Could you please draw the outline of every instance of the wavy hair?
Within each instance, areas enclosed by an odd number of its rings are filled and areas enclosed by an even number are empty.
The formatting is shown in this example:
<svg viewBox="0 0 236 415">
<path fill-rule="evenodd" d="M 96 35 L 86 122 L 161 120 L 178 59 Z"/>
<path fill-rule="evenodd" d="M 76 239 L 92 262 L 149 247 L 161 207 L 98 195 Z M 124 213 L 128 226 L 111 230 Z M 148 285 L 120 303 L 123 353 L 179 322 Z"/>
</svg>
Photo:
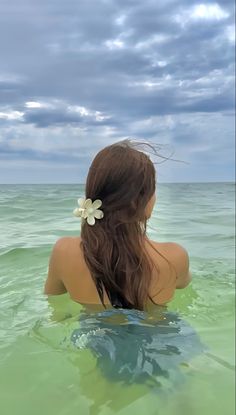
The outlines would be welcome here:
<svg viewBox="0 0 236 415">
<path fill-rule="evenodd" d="M 144 244 L 146 237 L 147 218 L 145 212 L 145 207 L 155 192 L 156 184 L 156 173 L 154 165 L 146 153 L 135 148 L 135 141 L 126 139 L 103 148 L 95 157 L 89 169 L 85 187 L 86 198 L 101 199 L 104 216 L 101 220 L 96 220 L 95 226 L 90 226 L 86 221 L 82 220 L 81 231 L 81 246 L 85 260 L 97 289 L 102 305 L 106 307 L 104 303 L 104 289 L 112 305 L 116 298 L 116 306 L 144 310 L 149 298 L 154 304 L 149 292 L 154 264 L 147 252 Z"/>
</svg>

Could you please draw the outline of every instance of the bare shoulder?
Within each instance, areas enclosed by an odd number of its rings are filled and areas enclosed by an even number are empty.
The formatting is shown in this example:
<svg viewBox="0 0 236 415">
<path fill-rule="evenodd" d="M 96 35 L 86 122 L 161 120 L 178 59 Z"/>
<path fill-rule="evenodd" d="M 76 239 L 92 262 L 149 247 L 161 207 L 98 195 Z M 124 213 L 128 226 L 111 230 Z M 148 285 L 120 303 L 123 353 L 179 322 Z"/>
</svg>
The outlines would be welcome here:
<svg viewBox="0 0 236 415">
<path fill-rule="evenodd" d="M 63 254 L 66 250 L 67 243 L 66 238 L 60 238 L 55 243 L 52 248 L 50 257 L 49 261 L 47 278 L 45 284 L 44 289 L 44 293 L 48 295 L 53 295 L 62 294 L 66 292 L 66 288 L 61 278 L 62 274 L 62 267 L 64 255 Z"/>
<path fill-rule="evenodd" d="M 53 251 L 54 250 L 61 253 L 71 251 L 75 245 L 76 241 L 79 243 L 80 238 L 78 237 L 73 237 L 66 236 L 59 238 L 56 242 L 53 247 Z"/>
<path fill-rule="evenodd" d="M 70 237 L 60 237 L 55 243 L 52 248 L 50 257 L 49 261 L 48 272 L 44 290 L 45 294 L 52 295 L 62 294 L 68 291 L 67 276 L 72 272 L 75 267 L 74 263 L 74 259 L 79 257 L 75 255 L 75 240 L 79 244 L 78 238 Z"/>
<path fill-rule="evenodd" d="M 149 245 L 150 245 L 167 253 L 179 253 L 185 251 L 187 254 L 187 252 L 183 246 L 177 243 L 173 242 L 159 242 L 152 240 L 148 239 L 146 240 L 148 244 Z"/>
<path fill-rule="evenodd" d="M 160 254 L 164 255 L 166 259 L 168 259 L 175 269 L 177 280 L 176 288 L 183 288 L 187 286 L 191 280 L 191 274 L 189 270 L 189 256 L 187 250 L 181 245 L 177 243 L 173 242 L 168 242 L 162 243 L 151 240 L 149 240 L 149 245 Z M 157 260 L 158 262 L 158 257 Z"/>
<path fill-rule="evenodd" d="M 170 257 L 174 262 L 182 263 L 183 262 L 189 261 L 189 256 L 187 250 L 181 245 L 175 242 L 168 242 L 159 244 L 159 242 L 158 245 L 161 245 L 161 249 L 165 251 Z"/>
<path fill-rule="evenodd" d="M 67 267 L 70 262 L 68 259 L 73 257 L 75 244 L 75 239 L 77 238 L 66 236 L 58 239 L 53 246 L 51 253 L 51 256 L 50 261 L 56 263 L 58 267 L 62 270 L 64 264 L 67 264 Z"/>
</svg>

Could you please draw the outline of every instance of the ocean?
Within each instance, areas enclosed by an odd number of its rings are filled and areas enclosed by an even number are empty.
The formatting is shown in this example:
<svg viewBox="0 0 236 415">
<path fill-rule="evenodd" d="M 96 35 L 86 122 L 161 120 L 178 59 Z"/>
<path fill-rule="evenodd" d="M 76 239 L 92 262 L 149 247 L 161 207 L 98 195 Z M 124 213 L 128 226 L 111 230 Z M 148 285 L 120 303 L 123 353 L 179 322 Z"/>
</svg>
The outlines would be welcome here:
<svg viewBox="0 0 236 415">
<path fill-rule="evenodd" d="M 176 291 L 175 296 L 166 309 L 156 309 L 150 314 L 136 311 L 88 312 L 80 305 L 71 301 L 67 294 L 48 298 L 43 293 L 49 258 L 54 243 L 62 236 L 75 236 L 80 234 L 80 220 L 72 215 L 78 198 L 84 196 L 84 185 L 0 185 L 0 389 L 1 413 L 5 415 L 71 415 L 77 413 L 84 415 L 137 414 L 190 415 L 230 415 L 234 413 L 235 337 L 235 191 L 233 183 L 162 183 L 157 185 L 157 201 L 148 224 L 148 237 L 159 242 L 177 242 L 186 248 L 189 254 L 192 283 L 185 289 Z"/>
</svg>

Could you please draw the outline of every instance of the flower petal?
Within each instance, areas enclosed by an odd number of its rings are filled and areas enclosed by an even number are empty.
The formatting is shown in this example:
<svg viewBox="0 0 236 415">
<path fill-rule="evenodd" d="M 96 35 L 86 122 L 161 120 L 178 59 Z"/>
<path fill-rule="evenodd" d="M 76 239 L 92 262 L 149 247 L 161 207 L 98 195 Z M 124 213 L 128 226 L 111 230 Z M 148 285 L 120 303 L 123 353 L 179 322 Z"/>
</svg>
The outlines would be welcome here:
<svg viewBox="0 0 236 415">
<path fill-rule="evenodd" d="M 95 224 L 95 220 L 94 216 L 90 215 L 89 217 L 88 215 L 87 222 L 89 225 L 94 225 Z"/>
<path fill-rule="evenodd" d="M 97 209 L 102 206 L 102 201 L 100 199 L 96 199 L 93 203 L 92 206 L 94 210 Z"/>
<path fill-rule="evenodd" d="M 89 216 L 89 212 L 85 209 L 83 213 L 83 218 L 87 218 Z"/>
<path fill-rule="evenodd" d="M 102 210 L 98 209 L 96 211 L 95 209 L 94 216 L 95 218 L 100 219 L 104 217 L 104 214 Z"/>
<path fill-rule="evenodd" d="M 83 207 L 87 209 L 91 208 L 92 206 L 92 200 L 89 198 L 87 199 L 86 200 Z"/>
<path fill-rule="evenodd" d="M 81 207 L 85 207 L 83 206 L 85 202 L 85 199 L 83 198 L 78 198 L 78 205 Z"/>
<path fill-rule="evenodd" d="M 79 208 L 75 208 L 73 212 L 74 215 L 78 217 L 81 217 L 81 212 Z"/>
</svg>

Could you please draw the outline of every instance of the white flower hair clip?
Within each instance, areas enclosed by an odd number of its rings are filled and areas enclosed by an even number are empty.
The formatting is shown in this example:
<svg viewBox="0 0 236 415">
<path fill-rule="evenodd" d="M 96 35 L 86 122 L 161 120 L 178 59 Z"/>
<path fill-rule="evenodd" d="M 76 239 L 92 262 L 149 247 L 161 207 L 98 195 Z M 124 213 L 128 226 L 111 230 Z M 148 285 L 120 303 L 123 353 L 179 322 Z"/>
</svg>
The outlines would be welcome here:
<svg viewBox="0 0 236 415">
<path fill-rule="evenodd" d="M 94 225 L 95 223 L 95 218 L 97 219 L 101 219 L 105 216 L 104 215 L 103 211 L 98 208 L 101 207 L 102 203 L 103 202 L 99 199 L 98 199 L 93 202 L 90 198 L 86 199 L 82 198 L 79 198 L 78 201 L 79 208 L 75 208 L 73 212 L 74 216 L 80 217 L 84 219 L 87 219 L 87 223 L 90 225 Z"/>
</svg>

